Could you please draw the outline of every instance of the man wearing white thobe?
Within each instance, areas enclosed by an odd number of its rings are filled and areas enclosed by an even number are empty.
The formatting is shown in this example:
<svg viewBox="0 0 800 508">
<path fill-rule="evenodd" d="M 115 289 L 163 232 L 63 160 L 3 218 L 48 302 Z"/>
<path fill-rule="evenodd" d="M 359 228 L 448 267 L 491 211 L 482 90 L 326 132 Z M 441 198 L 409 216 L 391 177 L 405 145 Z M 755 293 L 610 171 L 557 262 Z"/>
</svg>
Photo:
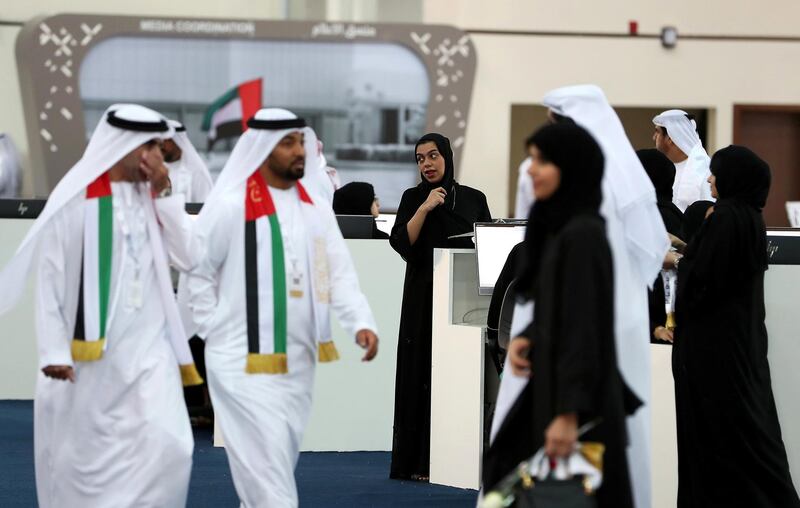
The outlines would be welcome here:
<svg viewBox="0 0 800 508">
<path fill-rule="evenodd" d="M 175 131 L 173 138 L 164 141 L 163 149 L 165 164 L 168 168 L 173 194 L 184 194 L 185 201 L 191 203 L 202 203 L 210 192 L 214 182 L 206 165 L 189 138 L 185 126 L 179 122 L 170 119 L 169 124 Z"/>
<path fill-rule="evenodd" d="M 170 285 L 167 255 L 176 266 L 189 270 L 193 261 L 187 247 L 191 239 L 190 220 L 185 214 L 181 196 L 169 197 L 169 181 L 160 150 L 160 139 L 172 134 L 165 120 L 154 111 L 133 104 L 110 108 L 99 124 L 81 160 L 67 174 L 52 193 L 48 205 L 0 277 L 6 292 L 0 300 L 0 313 L 14 305 L 38 248 L 36 324 L 41 369 L 34 404 L 34 446 L 38 504 L 43 507 L 185 507 L 192 460 L 193 440 L 182 392 L 182 378 L 187 385 L 201 382 L 194 367 Z"/>
<path fill-rule="evenodd" d="M 673 202 L 683 213 L 691 203 L 702 200 L 714 201 L 708 181 L 710 174 L 710 159 L 703 146 L 696 129 L 696 121 L 683 110 L 668 110 L 653 118 L 653 122 L 655 126 L 653 138 L 656 148 L 667 156 L 674 164 L 676 168 L 676 174 L 673 186 Z"/>
<path fill-rule="evenodd" d="M 248 123 L 249 128 L 240 139 L 198 219 L 196 232 L 201 261 L 188 279 L 189 307 L 199 335 L 206 340 L 205 354 L 209 388 L 216 416 L 223 435 L 236 490 L 243 507 L 292 507 L 298 504 L 294 473 L 303 434 L 310 412 L 316 360 L 331 361 L 338 357 L 331 339 L 328 309 L 333 308 L 342 326 L 367 352 L 363 360 L 370 361 L 377 352 L 376 326 L 366 299 L 361 292 L 352 262 L 330 206 L 299 183 L 305 168 L 318 163 L 315 136 L 302 119 L 283 109 L 260 110 Z"/>
</svg>

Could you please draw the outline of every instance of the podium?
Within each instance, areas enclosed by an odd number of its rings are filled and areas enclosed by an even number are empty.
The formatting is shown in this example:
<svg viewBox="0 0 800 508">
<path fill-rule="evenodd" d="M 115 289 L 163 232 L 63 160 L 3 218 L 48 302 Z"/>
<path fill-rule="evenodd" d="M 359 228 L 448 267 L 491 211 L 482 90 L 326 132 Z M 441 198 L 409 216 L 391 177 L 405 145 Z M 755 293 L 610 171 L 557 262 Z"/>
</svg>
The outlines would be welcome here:
<svg viewBox="0 0 800 508">
<path fill-rule="evenodd" d="M 491 296 L 479 295 L 476 255 L 473 249 L 435 249 L 433 255 L 432 363 L 431 388 L 430 483 L 478 490 L 480 484 L 484 423 L 484 351 L 486 319 Z"/>
</svg>

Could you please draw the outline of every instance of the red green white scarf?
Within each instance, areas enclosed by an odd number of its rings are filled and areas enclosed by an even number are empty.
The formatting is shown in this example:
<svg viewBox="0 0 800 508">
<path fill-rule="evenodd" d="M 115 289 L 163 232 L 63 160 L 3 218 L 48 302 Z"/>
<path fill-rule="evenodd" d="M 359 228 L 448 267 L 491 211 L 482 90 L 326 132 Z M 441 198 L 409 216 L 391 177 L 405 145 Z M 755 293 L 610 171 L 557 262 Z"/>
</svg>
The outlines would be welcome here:
<svg viewBox="0 0 800 508">
<path fill-rule="evenodd" d="M 87 187 L 85 203 L 82 270 L 79 289 L 78 307 L 71 350 L 73 361 L 84 362 L 100 360 L 107 346 L 106 333 L 109 320 L 109 313 L 113 244 L 113 205 L 110 179 L 107 171 Z M 183 384 L 189 386 L 203 383 L 194 365 L 176 305 L 170 305 L 168 300 L 164 305 L 172 346 L 178 360 Z M 163 296 L 173 299 L 166 258 L 151 203 L 151 209 L 147 210 L 150 233 L 159 287 Z"/>
<path fill-rule="evenodd" d="M 245 196 L 245 264 L 248 349 L 246 373 L 288 374 L 287 346 L 288 334 L 287 301 L 288 293 L 286 277 L 285 254 L 281 229 L 273 199 L 261 173 L 257 170 L 248 178 Z M 314 274 L 309 270 L 311 276 L 313 305 L 318 331 L 321 335 L 318 342 L 318 354 L 320 363 L 338 360 L 339 356 L 331 337 L 328 319 L 326 296 L 320 297 L 320 292 L 314 290 Z M 310 265 L 327 278 L 326 254 L 319 248 L 320 241 L 316 240 L 309 250 Z M 315 224 L 313 212 L 314 203 L 300 182 L 296 186 L 307 223 L 311 228 Z M 270 280 L 272 284 L 259 284 Z"/>
</svg>

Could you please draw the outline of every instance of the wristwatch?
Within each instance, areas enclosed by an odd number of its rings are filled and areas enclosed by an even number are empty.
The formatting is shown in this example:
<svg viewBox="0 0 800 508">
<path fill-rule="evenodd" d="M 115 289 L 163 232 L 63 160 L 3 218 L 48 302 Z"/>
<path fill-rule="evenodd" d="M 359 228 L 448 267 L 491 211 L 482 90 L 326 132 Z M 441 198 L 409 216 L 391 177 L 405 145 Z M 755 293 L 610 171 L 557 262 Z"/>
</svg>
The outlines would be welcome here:
<svg viewBox="0 0 800 508">
<path fill-rule="evenodd" d="M 163 198 L 171 196 L 172 192 L 172 187 L 171 182 L 168 178 L 167 181 L 167 185 L 154 197 L 159 198 Z"/>
<path fill-rule="evenodd" d="M 679 267 L 679 264 L 682 258 L 682 256 L 680 257 L 676 257 L 673 263 L 674 269 L 677 271 Z"/>
</svg>

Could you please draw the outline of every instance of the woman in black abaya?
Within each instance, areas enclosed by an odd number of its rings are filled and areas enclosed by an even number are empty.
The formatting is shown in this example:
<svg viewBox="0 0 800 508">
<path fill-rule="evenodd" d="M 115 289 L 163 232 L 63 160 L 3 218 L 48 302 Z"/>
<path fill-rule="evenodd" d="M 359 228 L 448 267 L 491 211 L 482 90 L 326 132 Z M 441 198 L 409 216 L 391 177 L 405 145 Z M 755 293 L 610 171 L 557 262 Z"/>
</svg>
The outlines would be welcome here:
<svg viewBox="0 0 800 508">
<path fill-rule="evenodd" d="M 484 490 L 488 491 L 521 462 L 543 447 L 551 458 L 567 457 L 573 451 L 579 427 L 592 421 L 598 425 L 580 439 L 605 444 L 602 487 L 596 493 L 598 506 L 602 508 L 631 508 L 633 504 L 626 455 L 626 407 L 632 411 L 640 404 L 626 388 L 617 366 L 613 318 L 614 292 L 611 254 L 606 235 L 605 222 L 599 213 L 604 159 L 601 150 L 589 133 L 577 125 L 562 123 L 544 127 L 535 134 L 531 169 L 536 200 L 531 212 L 525 243 L 524 266 L 517 288 L 535 301 L 534 319 L 530 326 L 510 344 L 508 363 L 517 375 L 529 375 L 530 381 L 508 413 L 484 459 Z"/>
<path fill-rule="evenodd" d="M 681 239 L 682 231 L 683 214 L 673 202 L 673 184 L 676 172 L 674 164 L 663 154 L 655 149 L 643 149 L 636 152 L 638 157 L 655 188 L 658 209 L 667 232 Z M 671 343 L 673 339 L 673 332 L 665 327 L 667 316 L 665 306 L 665 298 L 664 279 L 660 273 L 654 282 L 653 289 L 648 291 L 651 342 L 667 344 Z"/>
<path fill-rule="evenodd" d="M 334 211 L 337 215 L 354 215 L 373 216 L 372 239 L 388 239 L 389 235 L 378 229 L 375 219 L 379 216 L 379 205 L 374 188 L 371 184 L 364 182 L 352 182 L 347 184 L 335 191 L 332 204 Z"/>
<path fill-rule="evenodd" d="M 666 228 L 667 232 L 677 237 L 681 236 L 683 213 L 673 202 L 673 184 L 676 172 L 674 164 L 663 154 L 655 149 L 643 149 L 636 152 L 641 163 L 653 184 L 656 193 L 658 209 Z"/>
<path fill-rule="evenodd" d="M 765 226 L 762 213 L 768 194 L 771 176 L 768 165 L 749 149 L 730 145 L 714 154 L 711 164 L 712 195 L 718 199 L 712 212 L 688 246 L 678 272 L 677 326 L 673 351 L 673 372 L 675 384 L 679 469 L 678 508 L 741 507 L 776 508 L 798 508 L 800 503 L 792 483 L 772 391 L 767 352 L 768 341 L 765 323 L 764 274 L 768 264 Z"/>
<path fill-rule="evenodd" d="M 433 248 L 475 248 L 470 238 L 448 239 L 448 237 L 473 231 L 475 222 L 491 221 L 491 217 L 485 195 L 478 190 L 456 183 L 454 176 L 453 155 L 449 140 L 440 134 L 431 133 L 420 138 L 415 147 L 415 157 L 421 176 L 420 184 L 405 191 L 401 199 L 390 240 L 391 245 L 407 263 L 402 304 L 397 359 L 392 457 L 390 477 L 400 479 L 427 480 L 429 475 L 430 441 L 430 405 Z"/>
<path fill-rule="evenodd" d="M 697 201 L 688 206 L 685 210 L 681 233 L 679 237 L 688 245 L 694 238 L 696 234 L 700 229 L 706 218 L 713 210 L 709 210 L 714 207 L 714 202 L 702 200 L 704 201 Z"/>
</svg>

